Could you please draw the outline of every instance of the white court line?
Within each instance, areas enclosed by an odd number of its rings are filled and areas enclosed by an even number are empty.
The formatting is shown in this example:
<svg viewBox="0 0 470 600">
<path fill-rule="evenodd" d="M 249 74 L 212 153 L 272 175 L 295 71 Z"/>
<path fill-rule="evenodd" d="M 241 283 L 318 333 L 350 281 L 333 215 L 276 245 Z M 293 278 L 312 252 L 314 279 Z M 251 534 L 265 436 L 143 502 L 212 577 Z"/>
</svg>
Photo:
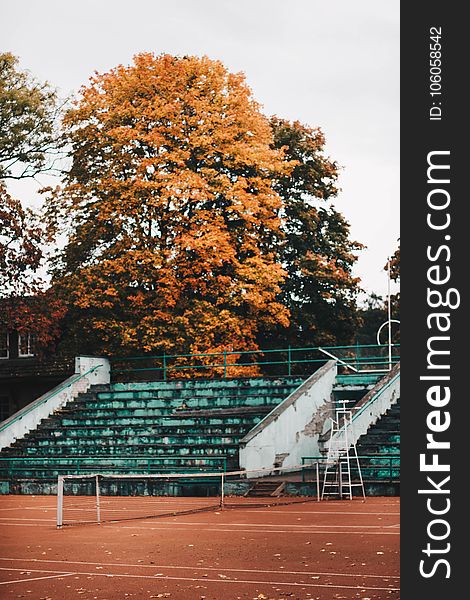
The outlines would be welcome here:
<svg viewBox="0 0 470 600">
<path fill-rule="evenodd" d="M 0 523 L 1 527 L 8 526 L 15 526 L 34 527 L 42 527 L 46 526 L 41 524 L 25 523 Z"/>
<path fill-rule="evenodd" d="M 382 531 L 378 532 L 374 531 L 333 531 L 297 530 L 288 531 L 281 529 L 275 530 L 243 529 L 209 528 L 202 528 L 198 527 L 194 528 L 182 527 L 177 529 L 177 531 L 189 531 L 210 532 L 249 533 L 253 534 L 266 533 L 281 533 L 313 535 L 313 534 L 350 535 L 400 535 L 400 532 L 388 532 Z M 169 530 L 175 532 L 175 527 L 146 527 L 122 525 L 122 521 L 115 523 L 105 523 L 101 526 L 112 527 L 118 527 L 126 529 L 160 530 L 164 531 Z M 224 524 L 227 528 L 230 524 Z"/>
<path fill-rule="evenodd" d="M 159 565 L 150 565 L 127 563 L 112 563 L 85 561 L 77 561 L 54 559 L 16 558 L 0 557 L 0 560 L 9 561 L 44 563 L 50 564 L 55 563 L 71 565 L 77 564 L 82 565 L 117 567 L 131 567 L 138 568 L 159 569 L 168 568 L 166 569 L 199 570 L 206 571 L 211 570 L 215 571 L 238 572 L 263 573 L 272 573 L 281 574 L 280 570 L 250 569 L 242 569 L 218 567 L 198 566 Z M 390 578 L 399 579 L 399 576 L 350 573 L 317 572 L 303 571 L 288 571 L 282 570 L 282 573 L 300 575 L 316 575 L 354 577 L 364 577 L 388 579 Z"/>
<path fill-rule="evenodd" d="M 322 515 L 326 514 L 337 515 L 347 515 L 386 516 L 400 515 L 400 512 L 361 512 L 339 511 L 317 511 L 314 510 L 310 511 L 282 511 L 282 514 L 317 514 Z M 272 513 L 274 508 L 278 508 L 278 506 L 273 506 L 268 510 L 250 509 L 252 510 L 237 509 L 237 513 L 245 512 L 252 513 Z"/>
<path fill-rule="evenodd" d="M 54 579 L 54 578 L 58 579 L 66 577 L 73 575 L 75 575 L 75 573 L 62 573 L 64 574 L 46 576 L 40 577 L 15 580 L 4 582 L 0 582 L 0 585 L 8 585 L 17 583 L 21 583 L 41 580 L 50 579 Z"/>
<path fill-rule="evenodd" d="M 72 575 L 79 576 L 91 576 L 115 578 L 132 578 L 164 581 L 169 580 L 199 582 L 230 583 L 242 584 L 271 585 L 291 586 L 300 587 L 348 589 L 357 589 L 369 591 L 398 591 L 399 588 L 343 585 L 311 583 L 267 581 L 230 579 L 212 579 L 204 578 L 184 577 L 145 575 L 121 574 L 113 574 L 90 572 L 75 572 L 66 574 L 68 576 Z M 65 574 L 57 572 L 58 577 L 65 576 Z M 45 572 L 40 570 L 29 570 L 32 572 Z M 19 569 L 9 569 L 12 570 L 21 570 Z"/>
<path fill-rule="evenodd" d="M 360 512 L 338 511 L 282 511 L 282 514 L 303 514 L 308 515 L 312 514 L 321 515 L 344 515 L 387 516 L 399 516 L 401 512 Z M 0 508 L 0 511 L 20 511 L 29 510 L 34 511 L 40 510 L 56 512 L 56 506 L 26 507 L 17 507 L 5 508 Z M 272 514 L 276 508 L 281 508 L 284 506 L 272 506 L 267 510 L 244 508 L 233 509 L 240 513 Z M 86 508 L 78 508 L 67 505 L 66 509 L 72 509 L 76 511 L 81 510 L 86 511 L 95 509 L 94 507 Z M 193 504 L 183 505 L 186 506 L 194 506 Z"/>
<path fill-rule="evenodd" d="M 192 527 L 194 528 L 182 527 L 177 529 L 177 531 L 204 532 L 215 532 L 244 533 L 258 534 L 263 533 L 299 534 L 310 535 L 317 534 L 346 535 L 395 535 L 399 536 L 400 532 L 352 531 L 323 531 L 306 530 L 302 531 L 296 530 L 287 531 L 286 529 L 274 530 L 234 529 L 210 528 Z M 152 530 L 171 531 L 175 532 L 175 527 L 150 527 L 128 526 L 122 525 L 123 521 L 113 522 L 102 523 L 100 527 L 120 527 L 126 529 Z M 0 523 L 1 527 L 9 526 L 38 527 L 47 527 L 43 524 L 25 523 Z M 82 522 L 78 523 L 74 521 L 75 525 L 97 525 L 96 521 L 90 522 Z M 224 524 L 228 526 L 231 524 Z"/>
<path fill-rule="evenodd" d="M 19 506 L 4 508 L 0 508 L 0 511 L 8 511 L 15 510 L 19 511 L 28 510 L 55 510 L 55 506 L 48 505 L 50 506 L 41 506 L 37 507 L 25 506 Z"/>
<path fill-rule="evenodd" d="M 331 525 L 287 524 L 268 524 L 246 523 L 223 523 L 223 525 L 237 527 L 262 527 L 293 528 L 301 528 L 305 529 L 310 528 L 335 528 L 377 529 L 385 529 L 399 526 L 398 524 L 390 525 Z M 56 523 L 56 519 L 31 518 L 17 517 L 19 518 L 7 517 L 0 517 L 0 525 L 2 521 L 24 521 Z M 183 522 L 179 521 L 174 523 L 166 521 L 162 521 L 162 524 L 167 525 L 173 524 L 175 527 L 181 525 L 200 525 L 204 523 L 200 522 Z M 156 517 L 149 517 L 149 519 L 158 518 Z M 72 521 L 79 523 L 79 521 Z"/>
<path fill-rule="evenodd" d="M 382 529 L 390 527 L 389 525 L 337 525 L 293 524 L 269 524 L 247 523 L 235 523 L 231 522 L 229 523 L 221 523 L 221 525 L 237 527 L 266 527 L 289 528 L 300 528 L 304 529 L 315 528 L 356 528 L 367 529 L 371 528 L 376 529 Z M 203 522 L 183 522 L 185 521 L 170 522 L 161 520 L 160 522 L 164 525 L 171 525 L 175 526 L 184 525 L 203 525 Z"/>
<path fill-rule="evenodd" d="M 283 510 L 281 514 L 286 515 L 350 515 L 387 517 L 388 516 L 396 516 L 400 514 L 399 512 L 376 513 L 374 512 L 352 512 L 345 510 Z M 248 512 L 246 513 L 255 512 L 266 513 L 268 514 L 273 512 L 272 509 L 268 510 L 259 510 L 255 508 L 250 509 L 252 510 L 235 509 L 239 512 Z M 278 508 L 273 506 L 272 508 Z"/>
<path fill-rule="evenodd" d="M 0 517 L 0 525 L 2 521 L 18 521 L 47 522 L 51 522 L 55 523 L 57 519 L 51 518 L 47 519 L 43 518 L 33 518 L 17 517 L 13 517 L 9 516 L 11 517 Z M 96 507 L 95 510 L 96 512 Z"/>
</svg>

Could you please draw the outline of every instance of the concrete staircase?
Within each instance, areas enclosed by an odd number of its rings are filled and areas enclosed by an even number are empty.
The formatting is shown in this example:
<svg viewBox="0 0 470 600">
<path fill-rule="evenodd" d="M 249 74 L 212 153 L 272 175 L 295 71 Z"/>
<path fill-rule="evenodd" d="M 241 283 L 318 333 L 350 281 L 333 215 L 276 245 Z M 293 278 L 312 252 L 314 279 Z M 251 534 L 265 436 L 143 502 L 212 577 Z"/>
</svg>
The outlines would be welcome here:
<svg viewBox="0 0 470 600">
<path fill-rule="evenodd" d="M 278 480 L 260 480 L 250 486 L 249 490 L 243 495 L 246 497 L 279 497 L 283 492 L 285 488 L 286 483 Z"/>
<path fill-rule="evenodd" d="M 357 451 L 359 456 L 367 456 L 361 460 L 361 467 L 363 474 L 368 481 L 369 485 L 384 482 L 399 485 L 400 477 L 400 399 L 370 428 L 366 434 L 360 437 L 357 443 Z"/>
<path fill-rule="evenodd" d="M 372 377 L 368 382 L 355 375 L 338 376 L 334 391 L 334 398 L 339 405 L 343 399 L 347 401 L 347 408 L 351 408 L 353 413 L 353 434 L 359 459 L 363 478 L 366 482 L 367 494 L 398 494 L 400 482 L 400 411 L 399 364 L 388 374 L 374 383 Z M 351 461 L 351 473 L 353 482 L 359 482 L 359 475 L 355 461 Z M 326 452 L 329 432 L 325 432 L 322 438 L 323 452 Z M 381 408 L 374 405 L 374 399 L 382 400 L 385 396 L 383 403 L 388 408 Z"/>
</svg>

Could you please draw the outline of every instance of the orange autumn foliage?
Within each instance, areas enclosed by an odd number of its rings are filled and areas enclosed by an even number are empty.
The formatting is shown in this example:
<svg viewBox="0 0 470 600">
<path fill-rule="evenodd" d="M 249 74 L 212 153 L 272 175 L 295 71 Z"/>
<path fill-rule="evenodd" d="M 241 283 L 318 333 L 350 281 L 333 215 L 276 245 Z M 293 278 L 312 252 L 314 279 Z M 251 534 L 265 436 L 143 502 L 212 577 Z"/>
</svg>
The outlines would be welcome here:
<svg viewBox="0 0 470 600">
<path fill-rule="evenodd" d="M 64 185 L 51 193 L 48 202 L 49 226 L 68 235 L 67 243 L 56 259 L 52 285 L 70 305 L 66 342 L 77 351 L 122 354 L 145 352 L 218 352 L 230 346 L 239 350 L 255 350 L 258 331 L 288 324 L 289 310 L 277 300 L 285 275 L 277 251 L 282 236 L 280 226 L 281 199 L 273 187 L 273 179 L 288 175 L 292 166 L 281 149 L 274 149 L 270 123 L 261 113 L 242 75 L 230 73 L 221 63 L 207 58 L 138 54 L 131 66 L 119 66 L 107 73 L 95 75 L 64 119 L 73 161 Z"/>
</svg>

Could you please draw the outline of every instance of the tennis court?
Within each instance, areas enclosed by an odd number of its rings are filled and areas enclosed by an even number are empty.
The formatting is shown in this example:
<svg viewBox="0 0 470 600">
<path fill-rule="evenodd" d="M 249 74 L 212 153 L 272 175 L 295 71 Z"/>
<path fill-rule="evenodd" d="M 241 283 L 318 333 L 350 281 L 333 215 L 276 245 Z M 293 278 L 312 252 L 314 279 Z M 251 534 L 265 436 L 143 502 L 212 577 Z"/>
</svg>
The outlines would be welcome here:
<svg viewBox="0 0 470 600">
<path fill-rule="evenodd" d="M 289 600 L 370 599 L 399 598 L 399 498 L 392 497 L 318 502 L 314 501 L 266 507 L 239 506 L 235 509 L 215 510 L 154 518 L 56 528 L 56 496 L 13 496 L 0 496 L 1 555 L 0 560 L 0 598 L 30 598 L 36 600 L 66 600 L 73 598 L 96 600 L 167 598 L 171 600 Z M 169 504 L 174 511 L 197 509 L 202 499 L 187 497 L 183 498 L 162 498 L 162 513 Z M 140 498 L 122 498 L 127 506 Z"/>
</svg>

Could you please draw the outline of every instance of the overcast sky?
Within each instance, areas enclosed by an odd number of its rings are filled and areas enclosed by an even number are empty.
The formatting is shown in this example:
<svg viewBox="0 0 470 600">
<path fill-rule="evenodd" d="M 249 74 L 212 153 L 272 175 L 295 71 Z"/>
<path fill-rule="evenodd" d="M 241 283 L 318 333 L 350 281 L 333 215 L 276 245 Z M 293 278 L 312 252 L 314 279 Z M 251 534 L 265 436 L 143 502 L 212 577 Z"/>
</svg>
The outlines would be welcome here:
<svg viewBox="0 0 470 600">
<path fill-rule="evenodd" d="M 0 0 L 2 29 L 0 50 L 12 52 L 20 58 L 20 65 L 40 79 L 50 81 L 64 96 L 78 90 L 94 71 L 106 71 L 120 63 L 129 64 L 134 54 L 144 51 L 159 53 L 206 55 L 223 61 L 230 70 L 244 72 L 256 99 L 264 106 L 264 112 L 322 127 L 327 139 L 327 153 L 343 167 L 340 179 L 341 192 L 335 204 L 350 222 L 352 237 L 368 247 L 361 254 L 356 270 L 367 290 L 386 294 L 387 282 L 383 267 L 387 258 L 397 247 L 399 235 L 399 0 L 71 0 L 24 0 L 20 3 Z M 36 183 L 10 184 L 11 193 L 34 204 Z"/>
</svg>

